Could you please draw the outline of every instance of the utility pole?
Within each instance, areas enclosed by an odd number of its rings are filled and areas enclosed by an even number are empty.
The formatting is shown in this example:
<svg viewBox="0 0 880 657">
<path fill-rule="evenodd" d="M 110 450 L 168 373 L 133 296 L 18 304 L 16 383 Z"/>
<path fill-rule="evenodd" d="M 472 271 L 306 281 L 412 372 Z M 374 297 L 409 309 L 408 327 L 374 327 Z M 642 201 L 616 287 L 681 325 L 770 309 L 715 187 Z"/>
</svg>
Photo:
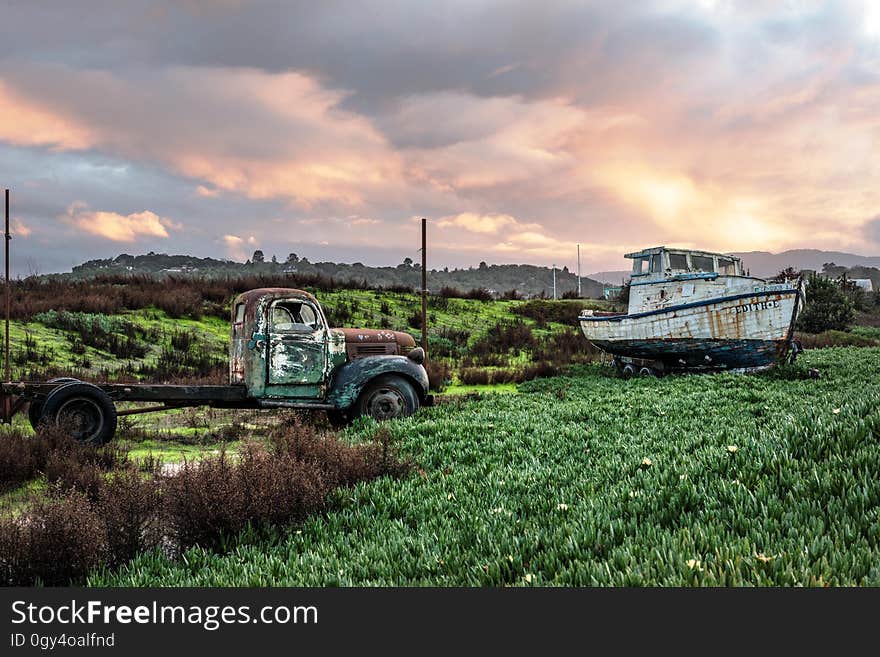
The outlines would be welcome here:
<svg viewBox="0 0 880 657">
<path fill-rule="evenodd" d="M 421 338 L 421 346 L 425 353 L 427 358 L 428 345 L 427 338 L 427 295 L 426 262 L 426 218 L 423 217 L 421 221 L 421 236 L 422 240 L 421 251 L 421 328 L 422 335 Z"/>
<path fill-rule="evenodd" d="M 7 187 L 5 190 L 5 382 L 11 383 L 10 344 L 10 242 L 11 238 L 10 229 L 10 191 Z M 10 403 L 10 397 L 7 395 L 3 395 L 3 420 L 7 423 L 11 422 Z"/>
<path fill-rule="evenodd" d="M 556 279 L 555 262 L 552 266 L 553 276 L 553 299 L 556 300 L 557 298 L 557 294 Z"/>
<path fill-rule="evenodd" d="M 581 267 L 580 250 L 580 246 L 581 245 L 577 244 L 577 290 L 578 298 L 582 298 L 581 281 Z"/>
</svg>

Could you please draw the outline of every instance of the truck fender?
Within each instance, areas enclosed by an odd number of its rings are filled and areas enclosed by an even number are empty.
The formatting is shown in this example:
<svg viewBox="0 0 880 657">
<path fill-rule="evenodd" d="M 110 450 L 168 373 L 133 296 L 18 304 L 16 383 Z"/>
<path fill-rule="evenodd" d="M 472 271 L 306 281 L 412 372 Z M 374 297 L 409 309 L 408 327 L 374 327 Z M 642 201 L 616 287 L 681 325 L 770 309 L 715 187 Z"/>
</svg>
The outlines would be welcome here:
<svg viewBox="0 0 880 657">
<path fill-rule="evenodd" d="M 427 373 L 423 366 L 404 356 L 377 355 L 364 357 L 353 360 L 338 368 L 331 379 L 326 401 L 341 409 L 350 407 L 355 403 L 364 387 L 376 377 L 385 374 L 396 374 L 410 380 L 420 400 L 424 401 L 428 396 L 429 383 Z"/>
</svg>

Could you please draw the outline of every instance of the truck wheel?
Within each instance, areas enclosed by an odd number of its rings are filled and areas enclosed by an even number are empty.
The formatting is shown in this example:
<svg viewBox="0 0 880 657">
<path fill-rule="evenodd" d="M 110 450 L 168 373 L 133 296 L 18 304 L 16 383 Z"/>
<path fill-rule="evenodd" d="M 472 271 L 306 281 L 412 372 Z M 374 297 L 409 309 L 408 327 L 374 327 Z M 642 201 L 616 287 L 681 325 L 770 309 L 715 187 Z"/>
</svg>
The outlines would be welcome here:
<svg viewBox="0 0 880 657">
<path fill-rule="evenodd" d="M 409 416 L 416 412 L 419 407 L 419 400 L 411 384 L 402 377 L 394 375 L 383 375 L 370 382 L 361 394 L 353 409 L 355 417 L 369 416 L 379 421 Z"/>
<path fill-rule="evenodd" d="M 107 442 L 112 439 L 116 431 L 117 419 L 116 409 L 112 401 L 103 390 L 91 384 L 77 381 L 64 384 L 52 391 L 43 404 L 40 423 L 48 422 L 68 428 L 74 438 L 82 442 L 99 445 Z"/>
<path fill-rule="evenodd" d="M 37 430 L 42 414 L 43 401 L 34 400 L 29 403 L 28 408 L 28 418 L 31 425 L 34 430 Z M 78 381 L 78 379 L 67 377 L 58 377 L 48 380 L 49 383 L 64 383 Z"/>
</svg>

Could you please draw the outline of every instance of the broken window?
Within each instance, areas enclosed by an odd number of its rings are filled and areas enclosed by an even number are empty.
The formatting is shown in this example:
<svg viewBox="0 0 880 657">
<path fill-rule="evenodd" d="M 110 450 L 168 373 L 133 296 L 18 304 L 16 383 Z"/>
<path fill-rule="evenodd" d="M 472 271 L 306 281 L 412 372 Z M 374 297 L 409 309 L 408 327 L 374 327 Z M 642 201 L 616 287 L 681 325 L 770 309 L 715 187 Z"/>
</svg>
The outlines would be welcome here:
<svg viewBox="0 0 880 657">
<path fill-rule="evenodd" d="M 691 258 L 693 269 L 701 271 L 712 272 L 714 271 L 714 263 L 712 257 L 704 256 L 692 255 Z"/>
<path fill-rule="evenodd" d="M 644 273 L 648 273 L 647 266 L 649 262 L 648 257 L 633 258 L 633 267 L 632 274 L 639 275 Z"/>
<path fill-rule="evenodd" d="M 725 275 L 736 275 L 736 267 L 735 263 L 732 259 L 726 258 L 718 258 L 718 273 Z"/>
<path fill-rule="evenodd" d="M 272 309 L 272 331 L 276 333 L 310 333 L 319 329 L 321 324 L 317 312 L 308 304 L 300 302 L 277 302 Z"/>
<path fill-rule="evenodd" d="M 661 254 L 658 253 L 651 256 L 651 272 L 661 272 L 662 270 L 661 258 Z"/>
<path fill-rule="evenodd" d="M 685 254 L 677 253 L 670 253 L 669 256 L 670 264 L 670 268 L 674 270 L 688 270 L 687 260 L 687 256 Z"/>
</svg>

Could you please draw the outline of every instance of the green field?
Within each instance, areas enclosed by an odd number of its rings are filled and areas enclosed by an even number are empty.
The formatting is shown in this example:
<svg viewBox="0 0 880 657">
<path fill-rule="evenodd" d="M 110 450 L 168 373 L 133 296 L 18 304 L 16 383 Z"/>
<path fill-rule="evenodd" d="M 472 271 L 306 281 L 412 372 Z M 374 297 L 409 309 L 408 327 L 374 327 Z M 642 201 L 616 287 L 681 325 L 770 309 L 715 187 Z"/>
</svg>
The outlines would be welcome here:
<svg viewBox="0 0 880 657">
<path fill-rule="evenodd" d="M 245 541 L 226 555 L 192 549 L 175 562 L 156 554 L 144 555 L 118 571 L 93 573 L 87 583 L 98 586 L 431 585 L 880 585 L 880 409 L 880 348 L 834 348 L 806 352 L 798 369 L 759 375 L 697 375 L 623 381 L 597 366 L 581 367 L 570 376 L 538 380 L 521 385 L 518 394 L 487 395 L 472 401 L 454 401 L 389 425 L 405 453 L 417 460 L 418 473 L 401 481 L 385 478 L 337 493 L 330 512 L 256 542 Z M 349 441 L 365 440 L 376 427 L 363 419 L 345 432 Z M 819 368 L 820 379 L 807 378 L 805 367 Z"/>
</svg>

